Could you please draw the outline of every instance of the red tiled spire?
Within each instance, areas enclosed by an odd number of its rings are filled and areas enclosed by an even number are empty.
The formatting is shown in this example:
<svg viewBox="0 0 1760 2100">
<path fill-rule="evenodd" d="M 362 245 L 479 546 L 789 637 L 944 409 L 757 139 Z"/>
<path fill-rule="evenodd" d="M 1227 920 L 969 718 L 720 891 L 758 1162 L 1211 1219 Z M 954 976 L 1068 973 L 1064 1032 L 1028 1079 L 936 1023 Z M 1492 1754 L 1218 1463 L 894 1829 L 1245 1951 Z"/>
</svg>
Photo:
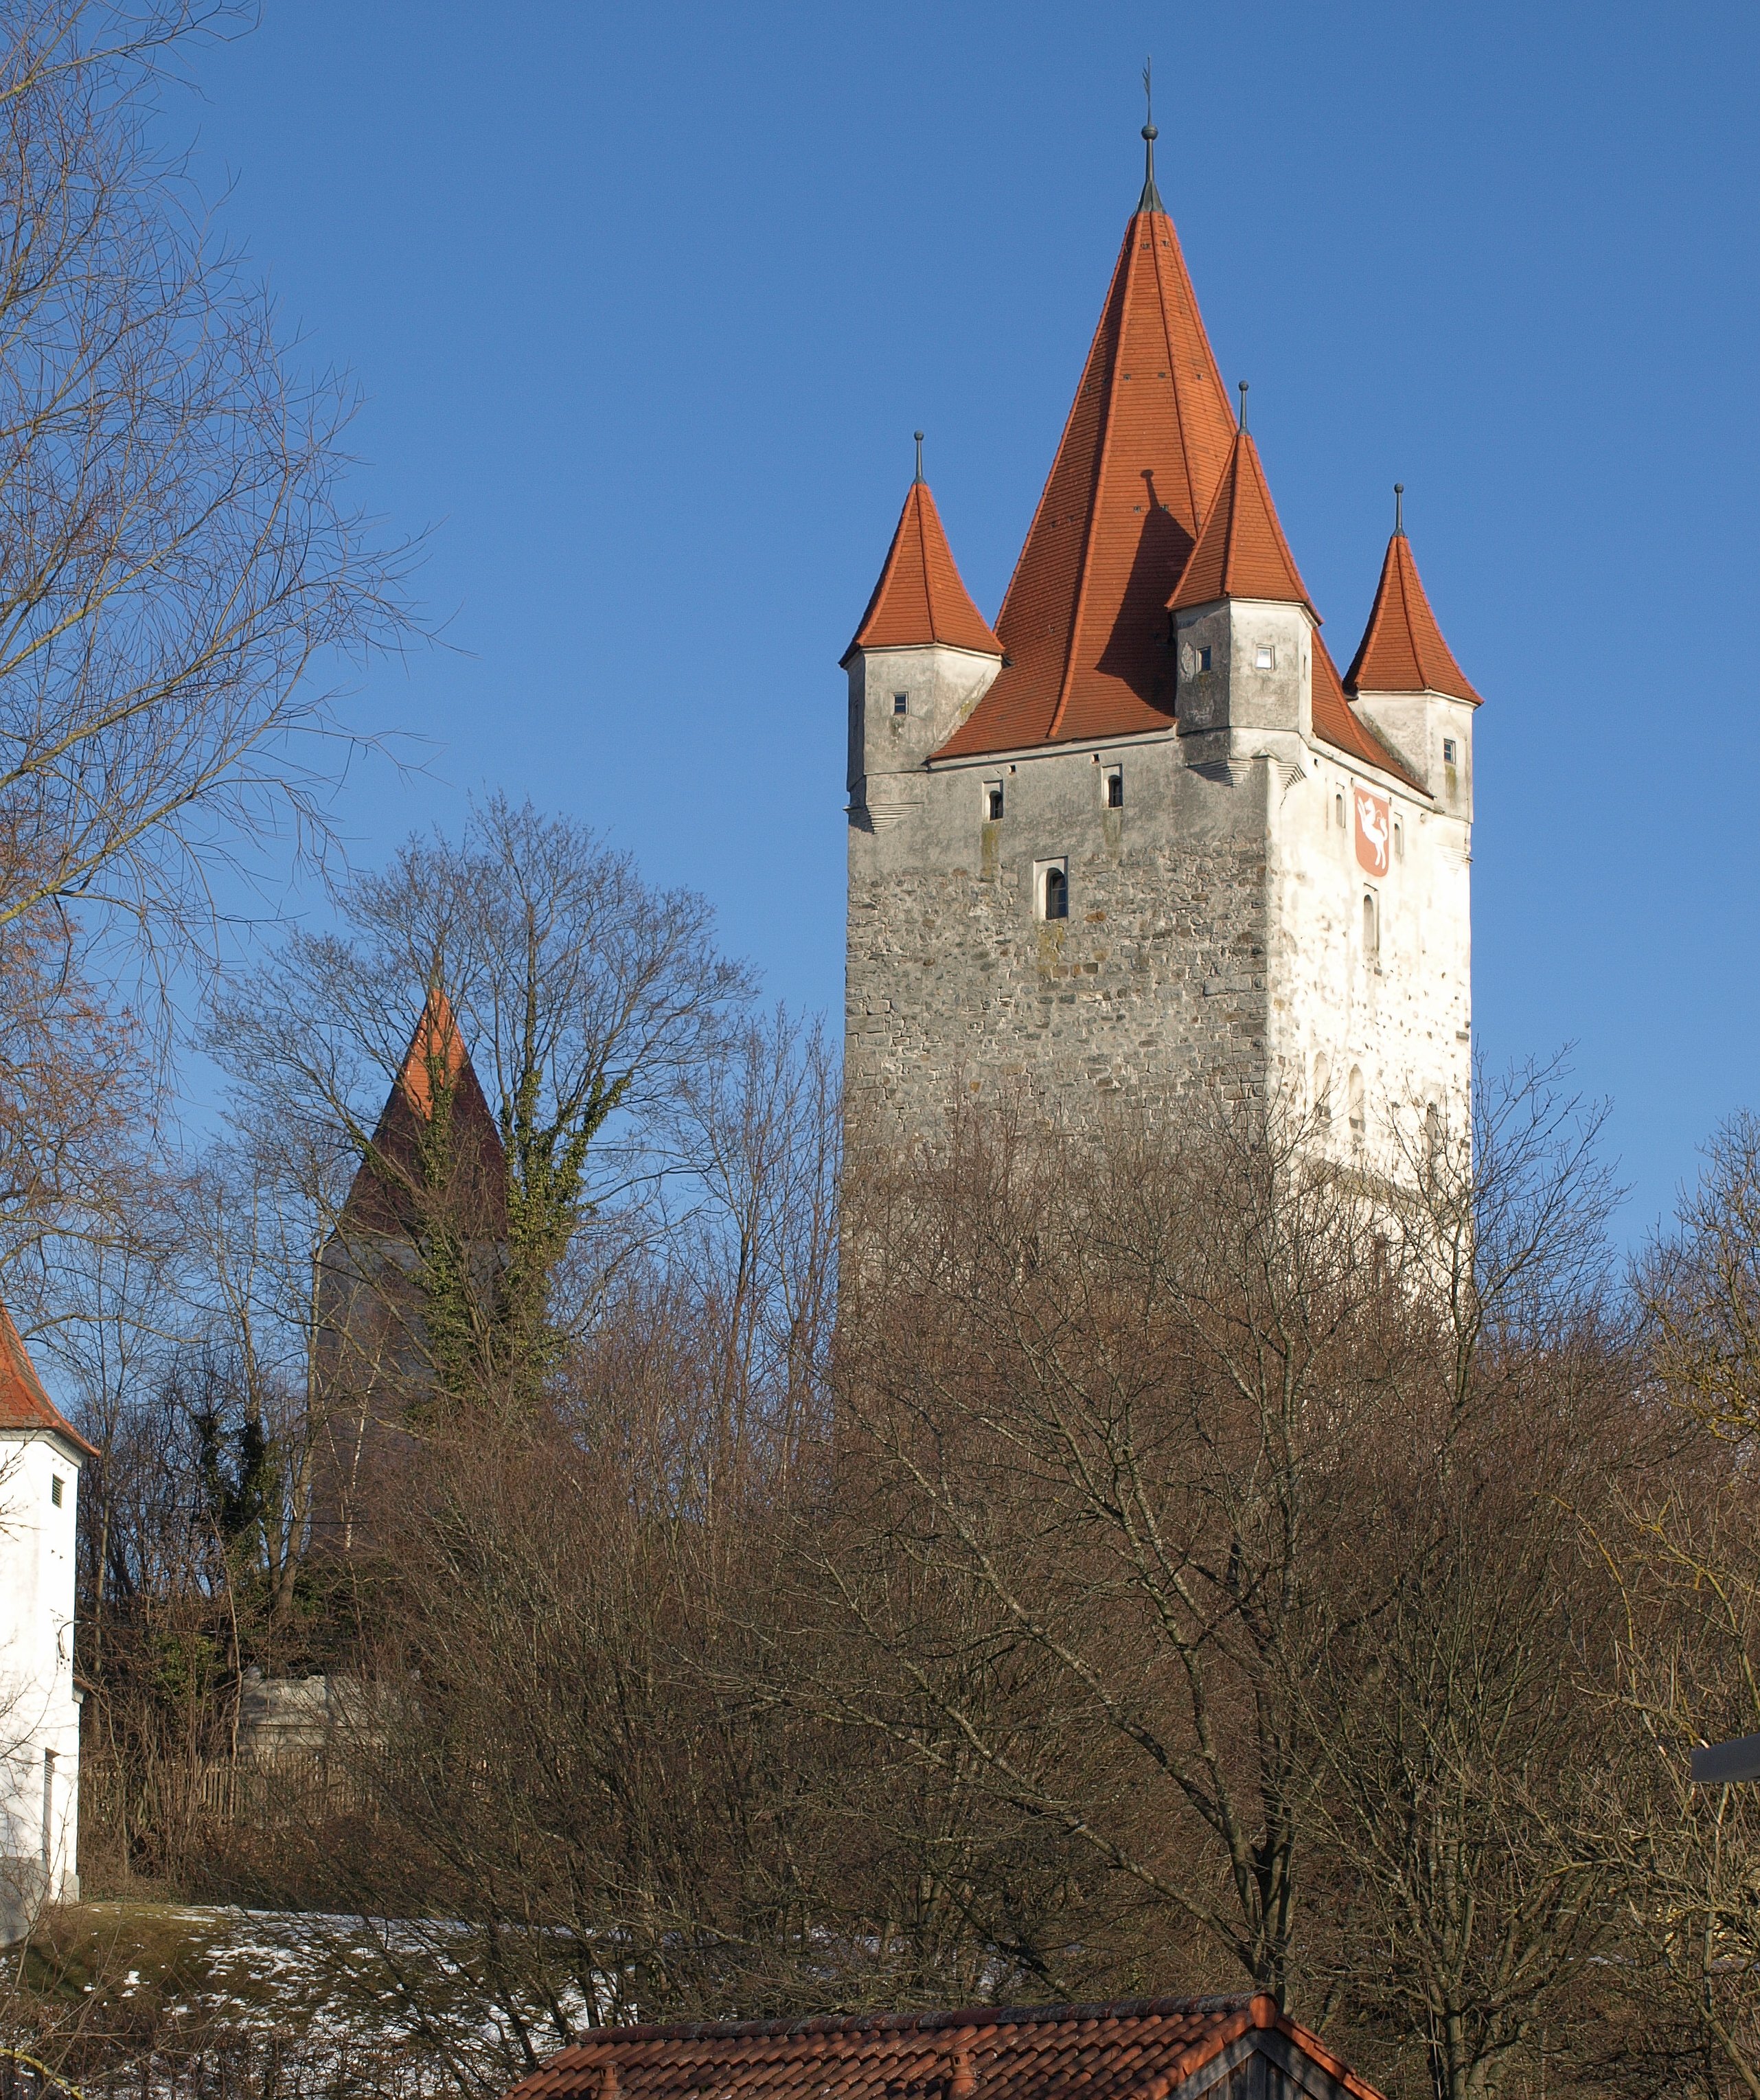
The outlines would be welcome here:
<svg viewBox="0 0 1760 2100">
<path fill-rule="evenodd" d="M 1482 699 L 1467 680 L 1444 638 L 1429 604 L 1402 526 L 1397 523 L 1389 543 L 1367 627 L 1344 681 L 1348 691 L 1395 693 L 1432 691 L 1478 705 Z"/>
<path fill-rule="evenodd" d="M 432 1115 L 434 1085 L 437 1077 L 443 1086 L 451 1086 L 457 1079 L 466 1061 L 465 1045 L 445 991 L 436 986 L 430 988 L 395 1083 L 424 1119 Z"/>
<path fill-rule="evenodd" d="M 1352 708 L 1336 667 L 1318 632 L 1312 636 L 1311 690 L 1312 728 L 1317 736 L 1336 748 L 1369 763 L 1423 792 L 1405 766 Z"/>
<path fill-rule="evenodd" d="M 1191 556 L 1167 606 L 1175 611 L 1228 598 L 1291 602 L 1303 605 L 1317 623 L 1319 620 L 1296 567 L 1276 512 L 1254 441 L 1244 428 L 1237 431 L 1223 477 Z"/>
<path fill-rule="evenodd" d="M 498 1240 L 505 1231 L 506 1167 L 499 1130 L 466 1050 L 461 1031 L 445 992 L 431 987 L 372 1138 L 370 1156 L 363 1158 L 344 1206 L 342 1220 L 349 1229 L 372 1233 L 395 1233 L 411 1230 L 410 1202 L 421 1180 L 421 1127 L 434 1115 L 435 1082 L 452 1089 L 450 1135 L 455 1198 L 469 1219 L 474 1237 Z"/>
<path fill-rule="evenodd" d="M 1167 646 L 1166 599 L 1189 556 L 1228 460 L 1234 421 L 1175 232 L 1150 183 L 1129 223 L 1076 398 L 995 627 L 1007 659 L 990 690 L 942 750 L 947 757 L 1168 727 L 1171 719 L 1173 672 Z"/>
<path fill-rule="evenodd" d="M 884 564 L 862 621 L 843 660 L 856 650 L 907 647 L 938 643 L 996 655 L 1003 655 L 1002 646 L 968 594 L 958 571 L 929 488 L 920 474 L 910 488 Z"/>
<path fill-rule="evenodd" d="M 41 1383 L 9 1312 L 0 1304 L 0 1430 L 44 1432 L 55 1436 L 85 1456 L 97 1457 L 96 1449 L 73 1427 L 55 1406 Z"/>
</svg>

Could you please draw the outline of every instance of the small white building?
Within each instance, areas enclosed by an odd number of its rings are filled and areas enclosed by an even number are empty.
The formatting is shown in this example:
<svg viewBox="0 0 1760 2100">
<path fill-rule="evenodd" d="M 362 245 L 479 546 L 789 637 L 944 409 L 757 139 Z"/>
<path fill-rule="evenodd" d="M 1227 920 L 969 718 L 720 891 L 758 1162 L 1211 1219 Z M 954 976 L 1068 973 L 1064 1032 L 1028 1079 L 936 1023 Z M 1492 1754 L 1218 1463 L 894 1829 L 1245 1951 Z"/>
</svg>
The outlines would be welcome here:
<svg viewBox="0 0 1760 2100">
<path fill-rule="evenodd" d="M 22 1937 L 43 1902 L 77 1899 L 80 1696 L 74 1685 L 75 1533 L 80 1467 L 95 1451 L 49 1400 L 10 1315 L 0 1306 L 0 1944 Z"/>
</svg>

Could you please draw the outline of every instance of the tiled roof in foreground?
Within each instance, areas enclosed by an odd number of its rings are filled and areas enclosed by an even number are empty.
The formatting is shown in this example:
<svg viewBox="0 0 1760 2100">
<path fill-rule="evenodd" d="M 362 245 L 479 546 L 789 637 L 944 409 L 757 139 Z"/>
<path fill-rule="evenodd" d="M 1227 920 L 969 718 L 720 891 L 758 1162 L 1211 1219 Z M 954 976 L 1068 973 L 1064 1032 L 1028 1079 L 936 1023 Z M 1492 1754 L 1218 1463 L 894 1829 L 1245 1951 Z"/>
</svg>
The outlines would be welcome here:
<svg viewBox="0 0 1760 2100">
<path fill-rule="evenodd" d="M 1237 2044 L 1303 2059 L 1308 2090 L 1378 2100 L 1378 2096 L 1264 1995 L 1190 2000 L 1157 1999 L 1027 2010 L 974 2007 L 958 2011 L 593 2029 L 514 2087 L 509 2100 L 1169 2100 L 1184 2083 Z"/>
</svg>

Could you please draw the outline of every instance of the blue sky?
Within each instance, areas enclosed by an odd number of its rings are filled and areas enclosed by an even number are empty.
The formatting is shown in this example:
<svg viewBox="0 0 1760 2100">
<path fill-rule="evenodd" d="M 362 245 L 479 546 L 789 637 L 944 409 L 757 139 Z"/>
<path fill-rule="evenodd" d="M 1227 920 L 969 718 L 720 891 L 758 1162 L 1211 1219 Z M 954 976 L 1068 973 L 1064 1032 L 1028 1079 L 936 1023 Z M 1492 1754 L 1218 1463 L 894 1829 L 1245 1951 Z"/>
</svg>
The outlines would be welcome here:
<svg viewBox="0 0 1760 2100">
<path fill-rule="evenodd" d="M 1052 454 L 1140 175 L 1139 68 L 1156 55 L 1159 175 L 1225 376 L 1251 380 L 1254 427 L 1289 536 L 1342 661 L 1361 630 L 1401 479 L 1414 547 L 1446 634 L 1478 687 L 1475 1018 L 1493 1063 L 1573 1043 L 1580 1083 L 1608 1096 L 1634 1230 L 1663 1207 L 1716 1119 L 1755 1098 L 1758 707 L 1755 123 L 1760 12 L 1749 5 L 987 5 L 607 7 L 545 0 L 267 0 L 258 33 L 207 51 L 170 124 L 198 133 L 196 165 L 315 361 L 351 368 L 364 390 L 356 493 L 399 530 L 433 528 L 421 588 L 449 644 L 370 671 L 347 704 L 353 720 L 429 739 L 424 778 L 368 766 L 338 812 L 355 854 L 372 862 L 415 825 L 456 823 L 472 789 L 497 784 L 599 824 L 659 880 L 702 888 L 774 995 L 838 1014 L 842 962 L 843 650 L 883 556 L 923 426 L 931 480 L 968 585 L 993 615 Z"/>
</svg>

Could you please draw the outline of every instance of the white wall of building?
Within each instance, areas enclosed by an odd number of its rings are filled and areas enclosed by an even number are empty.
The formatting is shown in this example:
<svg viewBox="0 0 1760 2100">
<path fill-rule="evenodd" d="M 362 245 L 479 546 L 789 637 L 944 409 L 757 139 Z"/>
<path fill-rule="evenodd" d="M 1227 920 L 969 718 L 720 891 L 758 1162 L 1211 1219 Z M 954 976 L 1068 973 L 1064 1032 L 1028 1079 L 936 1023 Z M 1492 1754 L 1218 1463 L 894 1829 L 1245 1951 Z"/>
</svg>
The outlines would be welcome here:
<svg viewBox="0 0 1760 2100">
<path fill-rule="evenodd" d="M 73 1449 L 51 1432 L 0 1432 L 0 1927 L 16 1937 L 40 1898 L 68 1901 L 77 1898 L 79 1707 L 74 1684 L 75 1542 L 80 1459 Z"/>
</svg>

